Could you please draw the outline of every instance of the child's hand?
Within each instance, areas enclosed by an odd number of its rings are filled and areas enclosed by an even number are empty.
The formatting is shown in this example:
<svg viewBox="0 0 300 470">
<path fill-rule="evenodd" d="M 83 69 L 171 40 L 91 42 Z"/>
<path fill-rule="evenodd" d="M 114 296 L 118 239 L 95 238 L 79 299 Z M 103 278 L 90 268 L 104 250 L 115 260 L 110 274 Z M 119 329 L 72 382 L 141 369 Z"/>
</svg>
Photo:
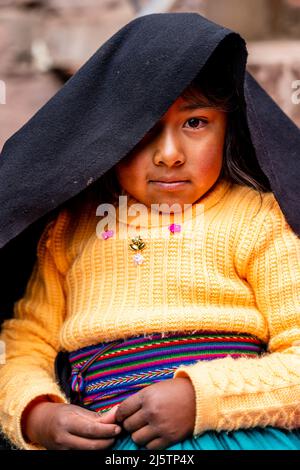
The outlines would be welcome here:
<svg viewBox="0 0 300 470">
<path fill-rule="evenodd" d="M 130 433 L 133 440 L 137 445 L 144 446 L 148 449 L 163 449 L 174 443 L 180 441 L 193 434 L 195 418 L 195 396 L 193 386 L 191 382 L 188 378 L 176 378 L 159 382 L 151 385 L 139 391 L 122 402 L 119 406 L 116 412 L 116 421 L 120 423 Z"/>
<path fill-rule="evenodd" d="M 37 443 L 43 446 L 47 449 L 58 450 L 78 449 L 83 450 L 98 450 L 105 449 L 113 445 L 115 438 L 121 430 L 120 426 L 116 426 L 115 421 L 115 417 L 116 407 L 108 412 L 101 416 L 94 412 L 87 410 L 75 405 L 64 404 L 48 402 L 44 401 L 35 405 L 31 410 L 26 419 L 26 434 L 32 443 Z"/>
</svg>

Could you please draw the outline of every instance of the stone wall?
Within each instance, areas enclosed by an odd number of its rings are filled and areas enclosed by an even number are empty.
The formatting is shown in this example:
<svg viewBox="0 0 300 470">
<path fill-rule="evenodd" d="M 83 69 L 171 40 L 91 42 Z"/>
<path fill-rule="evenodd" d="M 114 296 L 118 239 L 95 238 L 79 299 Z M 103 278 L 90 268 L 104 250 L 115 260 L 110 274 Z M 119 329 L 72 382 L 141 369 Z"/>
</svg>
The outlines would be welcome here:
<svg viewBox="0 0 300 470">
<path fill-rule="evenodd" d="M 279 38 L 283 38 L 300 39 L 300 0 L 211 0 L 207 0 L 205 8 L 205 14 L 214 21 L 221 23 L 234 30 L 238 31 L 248 40 L 265 40 Z"/>
<path fill-rule="evenodd" d="M 299 41 L 293 40 L 270 40 L 265 42 L 260 41 L 250 42 L 248 45 L 248 70 L 253 74 L 256 79 L 268 92 L 286 113 L 300 128 L 300 46 Z M 294 99 L 296 93 L 297 95 L 297 100 Z"/>
<path fill-rule="evenodd" d="M 0 120 L 0 151 L 5 140 L 28 120 L 97 49 L 111 35 L 137 15 L 142 14 L 150 7 L 157 12 L 165 8 L 169 11 L 196 11 L 239 32 L 247 41 L 249 53 L 249 63 L 248 68 L 294 121 L 300 126 L 300 105 L 292 103 L 292 83 L 300 79 L 300 0 L 218 0 L 83 0 L 0 0 L 0 104 Z"/>
</svg>

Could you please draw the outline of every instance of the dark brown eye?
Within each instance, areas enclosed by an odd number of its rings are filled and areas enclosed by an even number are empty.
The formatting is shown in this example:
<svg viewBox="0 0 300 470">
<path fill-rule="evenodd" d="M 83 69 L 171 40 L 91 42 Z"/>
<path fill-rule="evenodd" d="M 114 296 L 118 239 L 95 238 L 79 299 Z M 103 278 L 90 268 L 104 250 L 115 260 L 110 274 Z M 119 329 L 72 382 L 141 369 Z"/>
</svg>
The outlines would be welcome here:
<svg viewBox="0 0 300 470">
<path fill-rule="evenodd" d="M 205 126 L 207 123 L 207 121 L 203 119 L 197 118 L 191 118 L 186 121 L 188 123 L 190 123 L 192 129 L 198 129 Z M 199 125 L 200 122 L 200 127 Z"/>
</svg>

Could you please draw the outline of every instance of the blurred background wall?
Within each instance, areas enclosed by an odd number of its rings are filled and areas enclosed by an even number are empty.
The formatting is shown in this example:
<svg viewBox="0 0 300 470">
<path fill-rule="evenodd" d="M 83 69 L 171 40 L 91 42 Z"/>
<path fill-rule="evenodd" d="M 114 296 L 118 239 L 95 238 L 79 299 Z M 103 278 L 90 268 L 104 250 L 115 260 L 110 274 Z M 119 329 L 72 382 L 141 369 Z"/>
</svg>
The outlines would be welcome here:
<svg viewBox="0 0 300 470">
<path fill-rule="evenodd" d="M 0 0 L 0 151 L 6 139 L 22 126 L 66 81 L 111 35 L 135 17 L 149 13 L 189 11 L 199 12 L 211 20 L 224 25 L 238 32 L 246 39 L 249 54 L 248 69 L 300 128 L 300 104 L 292 101 L 293 85 L 298 79 L 300 89 L 300 0 L 51 0 Z"/>
</svg>

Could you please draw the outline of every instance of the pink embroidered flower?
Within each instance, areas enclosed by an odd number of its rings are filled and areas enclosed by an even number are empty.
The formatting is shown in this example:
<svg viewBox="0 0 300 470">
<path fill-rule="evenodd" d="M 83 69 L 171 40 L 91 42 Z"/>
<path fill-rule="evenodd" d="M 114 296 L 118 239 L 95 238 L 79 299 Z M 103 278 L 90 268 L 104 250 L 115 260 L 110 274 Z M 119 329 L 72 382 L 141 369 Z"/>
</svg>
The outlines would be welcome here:
<svg viewBox="0 0 300 470">
<path fill-rule="evenodd" d="M 169 227 L 169 229 L 171 233 L 180 232 L 181 230 L 181 225 L 179 224 L 171 224 Z"/>
<path fill-rule="evenodd" d="M 139 253 L 135 255 L 134 254 L 133 258 L 135 265 L 139 265 L 143 263 L 144 261 L 144 257 Z"/>
<path fill-rule="evenodd" d="M 102 233 L 101 235 L 104 240 L 105 240 L 113 236 L 114 235 L 114 231 L 112 230 L 108 230 L 103 232 Z"/>
</svg>

